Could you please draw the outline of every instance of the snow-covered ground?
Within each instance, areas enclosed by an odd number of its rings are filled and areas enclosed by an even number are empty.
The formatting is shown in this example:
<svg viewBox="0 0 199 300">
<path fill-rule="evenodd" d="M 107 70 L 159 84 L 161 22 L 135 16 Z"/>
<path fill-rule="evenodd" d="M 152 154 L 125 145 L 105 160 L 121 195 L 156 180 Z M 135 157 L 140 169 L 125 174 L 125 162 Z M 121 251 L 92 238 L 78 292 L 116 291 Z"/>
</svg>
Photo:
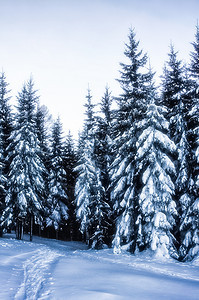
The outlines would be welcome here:
<svg viewBox="0 0 199 300">
<path fill-rule="evenodd" d="M 10 234 L 0 239 L 0 300 L 15 299 L 20 300 L 25 299 L 29 300 L 38 299 L 68 300 L 72 299 L 76 300 L 81 299 L 91 300 L 112 299 L 130 299 L 137 300 L 151 299 L 184 300 L 199 299 L 199 259 L 191 263 L 181 263 L 171 260 L 158 260 L 146 254 L 135 256 L 128 254 L 113 255 L 111 248 L 99 251 L 88 250 L 84 244 L 77 242 L 66 242 L 46 239 L 35 237 L 33 242 L 15 240 L 14 235 Z"/>
</svg>

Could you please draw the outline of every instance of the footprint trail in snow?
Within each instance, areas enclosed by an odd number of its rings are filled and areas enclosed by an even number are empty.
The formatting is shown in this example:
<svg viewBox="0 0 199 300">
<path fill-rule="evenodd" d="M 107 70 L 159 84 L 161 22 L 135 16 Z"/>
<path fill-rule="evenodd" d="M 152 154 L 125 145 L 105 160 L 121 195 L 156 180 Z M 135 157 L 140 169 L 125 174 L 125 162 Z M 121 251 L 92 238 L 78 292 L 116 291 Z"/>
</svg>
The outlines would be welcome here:
<svg viewBox="0 0 199 300">
<path fill-rule="evenodd" d="M 31 300 L 42 299 L 40 300 L 48 299 L 51 292 L 50 288 L 46 291 L 44 286 L 51 280 L 51 274 L 50 270 L 59 257 L 64 256 L 56 251 L 50 249 L 43 245 L 40 249 L 36 250 L 34 255 L 30 258 L 25 261 L 23 265 L 24 275 L 23 281 L 20 286 L 15 296 L 14 300 L 24 300 L 26 299 Z"/>
</svg>

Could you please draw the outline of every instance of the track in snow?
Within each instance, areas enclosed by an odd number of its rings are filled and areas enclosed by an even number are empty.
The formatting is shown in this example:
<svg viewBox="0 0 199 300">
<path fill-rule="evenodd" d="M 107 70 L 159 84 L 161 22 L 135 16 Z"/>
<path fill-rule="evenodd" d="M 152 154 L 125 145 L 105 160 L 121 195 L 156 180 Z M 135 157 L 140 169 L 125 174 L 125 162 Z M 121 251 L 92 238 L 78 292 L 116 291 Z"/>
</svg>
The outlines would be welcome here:
<svg viewBox="0 0 199 300">
<path fill-rule="evenodd" d="M 15 296 L 14 300 L 21 300 L 26 299 L 30 300 L 43 299 L 47 299 L 52 291 L 49 289 L 45 291 L 44 288 L 45 283 L 49 282 L 52 284 L 51 278 L 51 274 L 50 269 L 51 271 L 52 266 L 60 256 L 63 256 L 59 252 L 52 250 L 45 246 L 41 246 L 41 248 L 35 251 L 35 254 L 26 260 L 23 265 L 24 272 L 24 276 L 23 281 L 20 286 Z"/>
</svg>

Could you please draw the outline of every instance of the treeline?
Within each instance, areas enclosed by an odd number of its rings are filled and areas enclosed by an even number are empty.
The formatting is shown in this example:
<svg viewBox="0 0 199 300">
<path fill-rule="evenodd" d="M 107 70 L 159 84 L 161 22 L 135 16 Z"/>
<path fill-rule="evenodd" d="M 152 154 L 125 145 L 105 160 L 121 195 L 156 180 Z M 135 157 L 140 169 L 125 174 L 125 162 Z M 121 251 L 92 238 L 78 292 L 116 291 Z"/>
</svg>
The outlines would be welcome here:
<svg viewBox="0 0 199 300">
<path fill-rule="evenodd" d="M 24 231 L 30 232 L 30 239 L 33 233 L 49 237 L 72 240 L 85 240 L 90 247 L 97 249 L 113 246 L 114 252 L 118 253 L 123 249 L 133 253 L 149 249 L 158 255 L 171 256 L 180 260 L 191 260 L 199 253 L 199 46 L 199 25 L 197 27 L 189 64 L 185 65 L 178 58 L 178 54 L 172 45 L 164 67 L 160 87 L 156 87 L 152 70 L 148 62 L 148 57 L 140 48 L 134 31 L 130 30 L 124 54 L 129 63 L 121 63 L 120 77 L 119 81 L 122 92 L 118 97 L 113 97 L 108 86 L 98 106 L 93 104 L 90 89 L 86 97 L 84 125 L 76 148 L 70 134 L 64 138 L 60 119 L 50 123 L 48 110 L 40 105 L 32 79 L 25 83 L 17 98 L 17 110 L 14 114 L 9 104 L 9 92 L 5 74 L 1 73 L 0 82 L 0 200 L 1 227 L 5 230 L 16 229 L 17 238 L 21 239 Z"/>
</svg>

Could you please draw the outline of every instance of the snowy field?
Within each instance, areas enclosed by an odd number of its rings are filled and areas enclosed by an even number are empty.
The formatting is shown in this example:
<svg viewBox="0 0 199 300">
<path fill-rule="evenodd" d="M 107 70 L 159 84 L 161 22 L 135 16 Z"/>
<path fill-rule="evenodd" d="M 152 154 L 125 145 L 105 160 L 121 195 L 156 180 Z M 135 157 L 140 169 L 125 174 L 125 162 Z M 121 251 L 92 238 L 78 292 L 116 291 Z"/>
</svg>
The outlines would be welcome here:
<svg viewBox="0 0 199 300">
<path fill-rule="evenodd" d="M 176 299 L 180 300 L 185 299 L 190 300 L 195 299 L 199 299 L 199 260 L 189 263 L 184 264 L 171 260 L 163 261 L 152 258 L 145 254 L 137 256 L 126 254 L 114 255 L 110 249 L 100 250 L 102 251 L 87 250 L 84 244 L 77 242 L 66 242 L 46 239 L 35 237 L 33 242 L 15 240 L 13 234 L 9 234 L 0 239 L 0 300 L 15 299 L 19 300 L 46 299 L 62 300 L 72 299 L 76 300 L 81 299 L 91 300 L 112 299 L 142 299 L 165 299 L 169 300 Z"/>
</svg>

